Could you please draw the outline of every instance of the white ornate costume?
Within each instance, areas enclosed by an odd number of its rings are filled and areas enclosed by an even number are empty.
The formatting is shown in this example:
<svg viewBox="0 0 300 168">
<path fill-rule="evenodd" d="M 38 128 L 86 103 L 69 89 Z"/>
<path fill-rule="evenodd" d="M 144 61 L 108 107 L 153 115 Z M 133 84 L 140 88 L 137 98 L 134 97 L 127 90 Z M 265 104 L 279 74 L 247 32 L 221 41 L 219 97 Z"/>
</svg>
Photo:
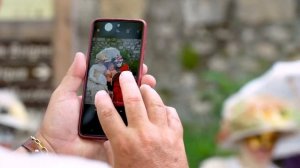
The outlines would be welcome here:
<svg viewBox="0 0 300 168">
<path fill-rule="evenodd" d="M 107 90 L 107 81 L 105 75 L 107 69 L 103 62 L 105 62 L 107 58 L 106 55 L 105 55 L 100 52 L 96 56 L 95 64 L 90 68 L 88 75 L 88 79 L 87 86 L 85 103 L 90 104 L 94 104 L 94 100 L 96 93 L 100 90 Z"/>
</svg>

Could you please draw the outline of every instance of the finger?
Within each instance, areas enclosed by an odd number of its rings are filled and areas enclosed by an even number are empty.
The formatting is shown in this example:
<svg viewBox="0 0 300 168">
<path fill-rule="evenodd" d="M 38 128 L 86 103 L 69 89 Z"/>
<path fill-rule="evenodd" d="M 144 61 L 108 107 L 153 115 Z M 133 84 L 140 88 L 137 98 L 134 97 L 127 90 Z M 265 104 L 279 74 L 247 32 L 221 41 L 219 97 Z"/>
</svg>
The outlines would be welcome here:
<svg viewBox="0 0 300 168">
<path fill-rule="evenodd" d="M 115 108 L 109 96 L 106 91 L 102 90 L 100 91 L 98 91 L 95 97 L 95 103 L 97 110 L 98 117 L 102 127 L 108 139 L 110 139 L 116 136 L 116 135 L 120 135 L 123 131 L 124 132 L 126 127 L 123 121 L 118 113 Z"/>
<path fill-rule="evenodd" d="M 147 75 L 147 74 L 143 76 L 141 82 L 141 84 L 146 84 L 153 88 L 156 86 L 156 79 L 151 75 Z"/>
<path fill-rule="evenodd" d="M 145 104 L 147 110 L 148 116 L 150 121 L 155 124 L 161 126 L 166 125 L 167 127 L 168 123 L 166 109 L 166 108 L 162 100 L 158 94 L 154 89 L 147 85 L 142 85 L 140 89 L 142 94 L 143 100 Z"/>
<path fill-rule="evenodd" d="M 168 121 L 168 126 L 173 130 L 179 134 L 181 137 L 183 134 L 183 129 L 182 124 L 180 120 L 179 116 L 175 108 L 167 106 L 166 108 Z"/>
<path fill-rule="evenodd" d="M 76 53 L 74 60 L 67 73 L 64 77 L 62 81 L 58 87 L 58 90 L 61 90 L 67 92 L 76 92 L 80 86 L 84 78 L 86 70 L 86 61 L 85 57 L 83 53 Z"/>
<path fill-rule="evenodd" d="M 104 144 L 104 146 L 106 153 L 108 161 L 108 162 L 111 166 L 112 168 L 114 166 L 113 161 L 114 157 L 113 159 L 113 153 L 112 148 L 110 142 L 111 141 L 105 141 Z"/>
<path fill-rule="evenodd" d="M 127 71 L 125 71 L 121 73 L 120 78 L 120 84 L 122 92 L 125 109 L 126 114 L 128 122 L 128 126 L 146 122 L 148 118 L 142 97 L 138 86 L 131 72 Z"/>
<path fill-rule="evenodd" d="M 142 73 L 143 75 L 147 74 L 148 70 L 148 68 L 146 64 L 143 64 L 143 69 Z"/>
</svg>

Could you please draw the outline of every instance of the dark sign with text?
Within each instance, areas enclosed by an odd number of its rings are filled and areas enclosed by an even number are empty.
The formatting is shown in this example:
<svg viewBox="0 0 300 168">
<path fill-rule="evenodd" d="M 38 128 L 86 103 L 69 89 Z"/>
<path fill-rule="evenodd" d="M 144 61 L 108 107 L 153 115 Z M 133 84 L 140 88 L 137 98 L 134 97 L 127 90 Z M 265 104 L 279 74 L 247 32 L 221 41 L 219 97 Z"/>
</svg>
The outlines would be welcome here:
<svg viewBox="0 0 300 168">
<path fill-rule="evenodd" d="M 39 41 L 28 41 L 24 42 L 11 40 L 12 41 L 0 41 L 0 88 L 11 89 L 15 91 L 28 108 L 42 108 L 46 106 L 49 100 L 52 90 L 52 76 L 53 78 L 52 62 L 53 48 L 51 42 L 47 41 L 43 42 Z"/>
</svg>

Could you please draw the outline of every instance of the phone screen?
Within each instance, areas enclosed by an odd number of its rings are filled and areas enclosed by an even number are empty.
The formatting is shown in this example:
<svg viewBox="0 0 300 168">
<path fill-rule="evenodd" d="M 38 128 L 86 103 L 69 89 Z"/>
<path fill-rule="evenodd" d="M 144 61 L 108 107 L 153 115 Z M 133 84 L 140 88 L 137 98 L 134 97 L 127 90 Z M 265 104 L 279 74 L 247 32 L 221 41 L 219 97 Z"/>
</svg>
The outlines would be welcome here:
<svg viewBox="0 0 300 168">
<path fill-rule="evenodd" d="M 122 71 L 131 71 L 139 84 L 140 75 L 143 59 L 142 52 L 144 28 L 144 22 L 137 20 L 96 20 L 93 25 L 91 43 L 89 51 L 89 55 L 88 68 L 86 76 L 86 85 L 84 86 L 83 101 L 80 124 L 80 134 L 84 136 L 101 137 L 106 137 L 99 121 L 94 103 L 95 99 L 95 95 L 99 90 L 103 90 L 107 91 L 111 98 L 114 105 L 125 123 L 127 124 L 122 95 L 119 80 L 119 76 Z"/>
</svg>

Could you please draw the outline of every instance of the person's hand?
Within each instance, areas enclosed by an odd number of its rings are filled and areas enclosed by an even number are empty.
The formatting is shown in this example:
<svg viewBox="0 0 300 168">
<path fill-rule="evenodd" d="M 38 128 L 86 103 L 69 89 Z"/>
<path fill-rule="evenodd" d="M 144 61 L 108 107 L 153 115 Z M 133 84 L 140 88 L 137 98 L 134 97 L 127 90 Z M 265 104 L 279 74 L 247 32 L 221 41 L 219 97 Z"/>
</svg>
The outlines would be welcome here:
<svg viewBox="0 0 300 168">
<path fill-rule="evenodd" d="M 104 91 L 97 92 L 95 102 L 99 119 L 111 145 L 111 149 L 109 153 L 112 153 L 112 165 L 116 168 L 168 168 L 166 167 L 175 168 L 184 168 L 188 167 L 183 140 L 183 129 L 180 120 L 176 111 L 174 108 L 165 106 L 157 92 L 147 85 L 142 85 L 139 89 L 131 73 L 127 71 L 121 73 L 120 78 L 120 83 L 122 91 L 124 104 L 128 122 L 128 126 L 125 125 L 115 108 L 108 94 Z"/>
<path fill-rule="evenodd" d="M 81 96 L 77 96 L 77 92 L 81 85 L 85 75 L 86 71 L 86 61 L 85 56 L 81 53 L 77 53 L 73 62 L 66 75 L 60 84 L 57 88 L 53 93 L 40 128 L 35 136 L 39 139 L 44 143 L 50 152 L 52 151 L 56 153 L 74 155 L 81 156 L 94 159 L 106 160 L 105 153 L 103 147 L 103 141 L 99 141 L 83 139 L 78 136 L 78 126 L 81 102 L 82 100 Z M 154 77 L 147 75 L 147 68 L 144 64 L 143 71 L 142 83 L 150 85 L 152 87 L 154 87 L 156 83 Z M 112 101 L 110 100 L 107 102 L 103 102 L 104 104 Z"/>
</svg>

